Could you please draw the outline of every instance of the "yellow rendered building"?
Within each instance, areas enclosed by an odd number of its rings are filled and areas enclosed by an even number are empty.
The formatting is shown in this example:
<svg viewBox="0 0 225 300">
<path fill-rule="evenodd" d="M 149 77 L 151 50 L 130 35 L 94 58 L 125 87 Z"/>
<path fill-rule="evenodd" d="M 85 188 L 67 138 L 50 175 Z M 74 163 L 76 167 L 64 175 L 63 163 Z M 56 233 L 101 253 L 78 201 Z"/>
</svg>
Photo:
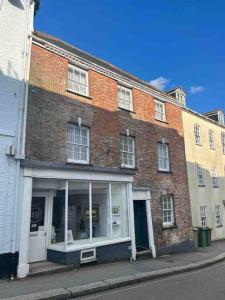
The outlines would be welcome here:
<svg viewBox="0 0 225 300">
<path fill-rule="evenodd" d="M 216 111 L 203 115 L 194 112 L 185 108 L 183 110 L 183 121 L 185 145 L 190 197 L 192 214 L 192 220 L 193 226 L 207 226 L 212 228 L 212 240 L 225 239 L 225 135 L 224 116 L 222 111 Z"/>
</svg>

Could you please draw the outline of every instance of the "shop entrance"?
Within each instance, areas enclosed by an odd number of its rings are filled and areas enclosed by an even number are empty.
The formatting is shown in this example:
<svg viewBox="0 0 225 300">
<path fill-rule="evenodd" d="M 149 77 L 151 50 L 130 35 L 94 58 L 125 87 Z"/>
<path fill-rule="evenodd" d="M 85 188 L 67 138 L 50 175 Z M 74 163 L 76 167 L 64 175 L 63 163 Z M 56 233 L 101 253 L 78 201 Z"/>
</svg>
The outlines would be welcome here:
<svg viewBox="0 0 225 300">
<path fill-rule="evenodd" d="M 135 232 L 136 248 L 137 252 L 140 252 L 145 251 L 149 249 L 148 227 L 147 221 L 146 206 L 146 201 L 144 200 L 137 200 L 139 201 L 134 201 L 134 214 Z"/>
<path fill-rule="evenodd" d="M 47 243 L 47 220 L 46 216 L 47 210 L 47 197 L 43 196 L 40 196 L 36 197 L 32 197 L 31 214 L 30 223 L 29 246 L 29 263 L 43 261 L 47 259 L 47 253 L 46 249 Z"/>
</svg>

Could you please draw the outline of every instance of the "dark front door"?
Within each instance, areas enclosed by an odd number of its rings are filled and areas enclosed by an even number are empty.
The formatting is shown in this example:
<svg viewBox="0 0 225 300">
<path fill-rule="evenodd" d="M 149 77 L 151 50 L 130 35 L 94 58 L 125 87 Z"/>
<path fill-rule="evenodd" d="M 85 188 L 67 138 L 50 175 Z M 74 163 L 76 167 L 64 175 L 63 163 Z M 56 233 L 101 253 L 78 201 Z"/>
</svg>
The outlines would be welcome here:
<svg viewBox="0 0 225 300">
<path fill-rule="evenodd" d="M 134 201 L 134 214 L 135 230 L 136 248 L 137 252 L 143 251 L 149 249 L 148 229 L 147 222 L 146 208 L 146 204 L 144 200 L 136 200 L 138 201 Z"/>
</svg>

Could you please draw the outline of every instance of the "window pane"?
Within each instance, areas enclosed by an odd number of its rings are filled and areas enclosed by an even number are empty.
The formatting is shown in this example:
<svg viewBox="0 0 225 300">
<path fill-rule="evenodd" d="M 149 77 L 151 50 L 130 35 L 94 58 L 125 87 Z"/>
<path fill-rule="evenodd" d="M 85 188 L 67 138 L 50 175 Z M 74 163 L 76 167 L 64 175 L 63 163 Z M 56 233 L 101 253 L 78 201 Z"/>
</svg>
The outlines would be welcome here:
<svg viewBox="0 0 225 300">
<path fill-rule="evenodd" d="M 86 95 L 88 94 L 87 77 L 87 72 L 84 71 L 74 66 L 69 66 L 68 73 L 68 89 L 72 91 Z"/>
<path fill-rule="evenodd" d="M 112 192 L 112 235 L 113 239 L 124 237 L 128 237 L 129 235 L 128 222 L 128 215 L 127 184 L 113 183 L 111 188 Z"/>
<path fill-rule="evenodd" d="M 133 108 L 131 90 L 128 89 L 124 87 L 118 86 L 118 101 L 119 107 L 124 108 L 129 110 L 133 110 Z"/>
<path fill-rule="evenodd" d="M 134 139 L 131 137 L 121 136 L 120 139 L 120 149 L 121 165 L 124 166 L 130 167 L 134 167 L 135 162 L 134 149 Z"/>
<path fill-rule="evenodd" d="M 109 185 L 106 183 L 92 183 L 92 223 L 93 241 L 94 239 L 98 240 L 102 240 L 103 238 L 108 239 L 110 238 L 110 218 L 109 197 Z"/>
<path fill-rule="evenodd" d="M 64 239 L 65 235 L 65 190 L 58 190 L 53 200 L 53 208 L 52 219 L 51 238 L 51 244 L 62 243 L 66 240 Z"/>
<path fill-rule="evenodd" d="M 84 242 L 89 242 L 90 235 L 89 216 L 88 217 L 89 209 L 89 182 L 83 182 L 69 181 L 68 206 L 68 245 L 72 245 L 81 244 L 77 241 L 84 240 Z"/>
<path fill-rule="evenodd" d="M 89 132 L 87 128 L 74 125 L 69 125 L 68 128 L 68 158 L 79 162 L 88 162 L 89 158 L 89 143 L 88 136 Z"/>
</svg>

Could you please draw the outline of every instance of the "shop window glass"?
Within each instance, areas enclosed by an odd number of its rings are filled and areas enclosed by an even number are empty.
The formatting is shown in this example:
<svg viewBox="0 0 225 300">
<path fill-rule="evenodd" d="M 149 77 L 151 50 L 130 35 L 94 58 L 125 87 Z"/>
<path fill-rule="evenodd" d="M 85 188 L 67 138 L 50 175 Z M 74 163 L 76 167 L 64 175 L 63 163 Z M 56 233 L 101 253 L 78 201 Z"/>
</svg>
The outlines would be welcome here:
<svg viewBox="0 0 225 300">
<path fill-rule="evenodd" d="M 127 192 L 127 184 L 112 183 L 111 187 L 112 203 L 112 238 L 114 239 L 118 238 L 127 237 L 129 236 L 128 223 L 128 213 Z"/>
<path fill-rule="evenodd" d="M 89 182 L 79 182 L 71 181 L 69 182 L 68 201 L 68 228 L 67 239 L 68 245 L 73 244 L 77 241 L 82 240 L 86 240 L 86 243 L 90 238 L 90 232 L 89 217 L 87 212 L 89 212 Z"/>
<path fill-rule="evenodd" d="M 65 190 L 59 190 L 61 191 L 57 191 L 56 196 L 53 200 L 53 207 L 52 220 L 51 239 L 51 244 L 62 243 L 64 242 L 65 232 Z"/>
</svg>

